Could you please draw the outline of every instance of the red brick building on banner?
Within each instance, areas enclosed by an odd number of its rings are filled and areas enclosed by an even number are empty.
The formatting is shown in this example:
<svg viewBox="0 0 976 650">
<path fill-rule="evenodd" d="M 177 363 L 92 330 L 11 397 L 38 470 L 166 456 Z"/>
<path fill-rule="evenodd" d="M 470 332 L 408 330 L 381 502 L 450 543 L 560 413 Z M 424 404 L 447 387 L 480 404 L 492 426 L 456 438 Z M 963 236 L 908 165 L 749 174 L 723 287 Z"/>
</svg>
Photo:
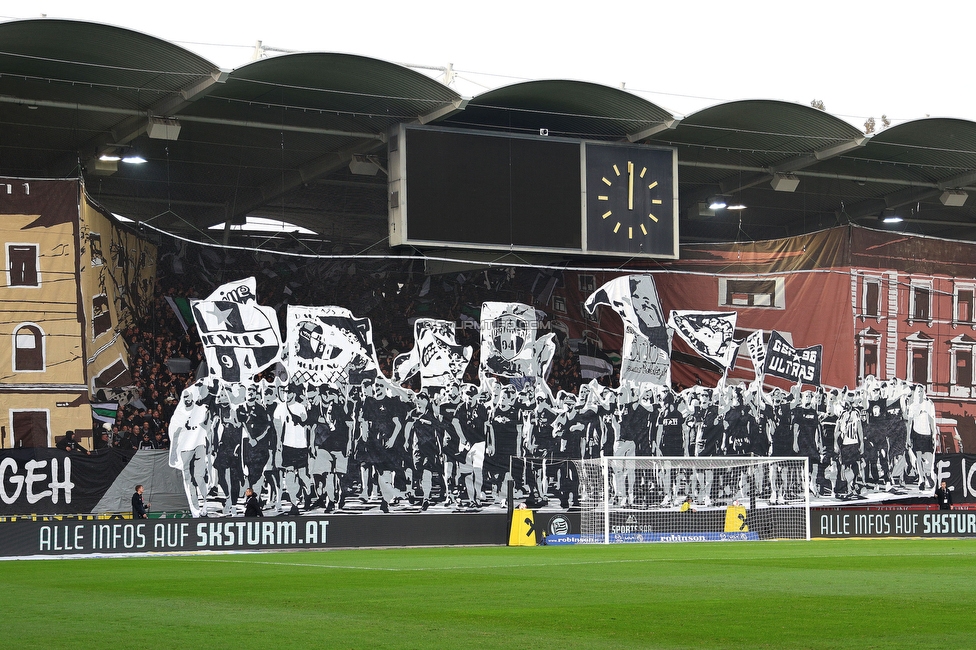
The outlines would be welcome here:
<svg viewBox="0 0 976 650">
<path fill-rule="evenodd" d="M 757 330 L 781 332 L 795 347 L 824 346 L 822 377 L 824 386 L 853 387 L 870 374 L 882 380 L 897 378 L 924 385 L 936 405 L 940 430 L 940 452 L 951 453 L 976 449 L 976 373 L 973 368 L 976 343 L 976 244 L 846 226 L 787 239 L 735 244 L 682 246 L 680 261 L 656 264 L 644 272 L 653 273 L 665 312 L 674 309 L 737 311 L 737 339 Z M 589 320 L 578 307 L 589 291 L 610 279 L 615 274 L 576 272 L 566 274 L 564 287 L 555 293 L 553 315 L 557 322 L 562 316 L 571 337 L 597 339 L 606 351 L 619 349 L 623 325 L 608 309 Z M 672 357 L 672 382 L 679 387 L 717 382 L 721 372 L 709 362 L 697 356 L 675 336 Z M 755 372 L 743 345 L 729 379 L 751 381 Z M 789 387 L 776 378 L 767 378 L 767 386 Z"/>
</svg>

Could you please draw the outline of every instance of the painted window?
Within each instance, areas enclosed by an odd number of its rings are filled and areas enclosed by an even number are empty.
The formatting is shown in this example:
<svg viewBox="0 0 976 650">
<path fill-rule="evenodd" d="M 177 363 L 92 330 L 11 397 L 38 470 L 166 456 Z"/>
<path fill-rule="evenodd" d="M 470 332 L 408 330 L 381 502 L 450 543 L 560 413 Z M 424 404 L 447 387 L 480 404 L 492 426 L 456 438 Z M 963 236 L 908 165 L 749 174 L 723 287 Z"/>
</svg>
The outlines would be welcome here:
<svg viewBox="0 0 976 650">
<path fill-rule="evenodd" d="M 8 286 L 38 287 L 40 283 L 40 275 L 38 271 L 38 249 L 36 244 L 7 244 L 8 272 Z"/>
<path fill-rule="evenodd" d="M 785 299 L 784 282 L 782 278 L 771 278 L 758 280 L 748 279 L 719 278 L 719 305 L 726 307 L 748 307 L 785 309 Z"/>
<path fill-rule="evenodd" d="M 44 371 L 44 336 L 42 331 L 35 325 L 26 324 L 19 327 L 14 334 L 14 371 Z"/>
</svg>

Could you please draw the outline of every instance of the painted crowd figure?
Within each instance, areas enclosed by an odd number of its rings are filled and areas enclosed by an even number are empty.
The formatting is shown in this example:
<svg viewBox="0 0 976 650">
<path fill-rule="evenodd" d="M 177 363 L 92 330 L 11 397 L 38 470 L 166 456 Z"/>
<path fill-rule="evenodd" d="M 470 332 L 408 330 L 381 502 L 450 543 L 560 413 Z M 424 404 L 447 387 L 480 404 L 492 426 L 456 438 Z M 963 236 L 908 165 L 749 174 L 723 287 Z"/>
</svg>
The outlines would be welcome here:
<svg viewBox="0 0 976 650">
<path fill-rule="evenodd" d="M 311 386 L 262 382 L 251 387 L 201 380 L 186 389 L 173 435 L 172 458 L 178 460 L 193 515 L 235 514 L 243 505 L 244 489 L 252 488 L 273 513 L 356 511 L 425 511 L 433 506 L 458 512 L 505 506 L 511 481 L 516 499 L 532 507 L 576 507 L 583 488 L 575 461 L 609 455 L 620 457 L 808 457 L 812 499 L 857 500 L 876 495 L 930 494 L 934 487 L 935 416 L 923 389 L 900 381 L 878 382 L 871 378 L 856 390 L 801 390 L 760 392 L 755 384 L 691 389 L 678 393 L 660 386 L 632 386 L 610 389 L 591 381 L 577 395 L 560 391 L 556 396 L 528 382 L 521 389 L 488 377 L 482 386 L 467 384 L 413 392 L 377 377 L 355 386 Z M 691 498 L 696 506 L 724 505 L 736 499 L 761 499 L 773 504 L 802 501 L 803 477 L 785 470 L 740 470 L 721 477 L 712 469 L 693 472 L 666 464 L 652 473 L 626 463 L 611 479 L 616 503 L 637 508 L 670 507 Z"/>
</svg>

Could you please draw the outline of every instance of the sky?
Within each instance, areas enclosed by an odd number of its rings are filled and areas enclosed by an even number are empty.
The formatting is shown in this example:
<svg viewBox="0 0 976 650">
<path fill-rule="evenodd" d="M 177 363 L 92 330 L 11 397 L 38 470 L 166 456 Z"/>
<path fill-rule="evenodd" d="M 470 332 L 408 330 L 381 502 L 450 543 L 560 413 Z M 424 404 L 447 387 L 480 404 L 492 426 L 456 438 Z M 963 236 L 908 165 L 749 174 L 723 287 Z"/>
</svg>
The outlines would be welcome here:
<svg viewBox="0 0 976 650">
<path fill-rule="evenodd" d="M 971 41 L 976 19 L 976 2 L 933 0 L 923 3 L 822 0 L 818 2 L 714 1 L 640 2 L 510 1 L 445 3 L 379 0 L 354 2 L 277 0 L 253 5 L 174 0 L 162 4 L 111 0 L 87 3 L 41 0 L 21 0 L 0 10 L 0 20 L 46 17 L 86 20 L 126 27 L 177 43 L 228 69 L 251 62 L 258 40 L 268 49 L 354 53 L 399 63 L 438 67 L 453 66 L 457 76 L 452 86 L 462 95 L 473 96 L 492 88 L 531 79 L 576 79 L 625 88 L 681 117 L 716 103 L 739 99 L 778 99 L 806 104 L 821 99 L 829 112 L 861 128 L 866 118 L 886 116 L 895 124 L 925 116 L 976 119 L 975 92 L 959 71 L 972 59 Z M 419 70 L 433 77 L 439 72 Z"/>
</svg>

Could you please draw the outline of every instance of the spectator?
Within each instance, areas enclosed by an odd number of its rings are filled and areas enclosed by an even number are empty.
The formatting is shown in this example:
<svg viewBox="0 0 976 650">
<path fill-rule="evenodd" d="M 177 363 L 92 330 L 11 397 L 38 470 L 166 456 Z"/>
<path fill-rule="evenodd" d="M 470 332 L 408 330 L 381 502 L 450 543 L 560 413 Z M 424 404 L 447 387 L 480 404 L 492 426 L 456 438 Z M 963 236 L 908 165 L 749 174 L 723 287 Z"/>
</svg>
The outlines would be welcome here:
<svg viewBox="0 0 976 650">
<path fill-rule="evenodd" d="M 97 450 L 107 449 L 111 446 L 110 435 L 108 431 L 102 429 L 98 434 L 95 441 L 94 445 L 94 449 Z"/>
<path fill-rule="evenodd" d="M 131 498 L 133 519 L 148 519 L 148 509 L 151 504 L 144 503 L 143 496 L 144 489 L 143 485 L 136 485 L 134 493 Z"/>
<path fill-rule="evenodd" d="M 57 444 L 57 448 L 66 452 L 74 452 L 83 453 L 90 456 L 90 452 L 82 447 L 78 442 L 74 440 L 74 432 L 69 429 Z"/>
</svg>

